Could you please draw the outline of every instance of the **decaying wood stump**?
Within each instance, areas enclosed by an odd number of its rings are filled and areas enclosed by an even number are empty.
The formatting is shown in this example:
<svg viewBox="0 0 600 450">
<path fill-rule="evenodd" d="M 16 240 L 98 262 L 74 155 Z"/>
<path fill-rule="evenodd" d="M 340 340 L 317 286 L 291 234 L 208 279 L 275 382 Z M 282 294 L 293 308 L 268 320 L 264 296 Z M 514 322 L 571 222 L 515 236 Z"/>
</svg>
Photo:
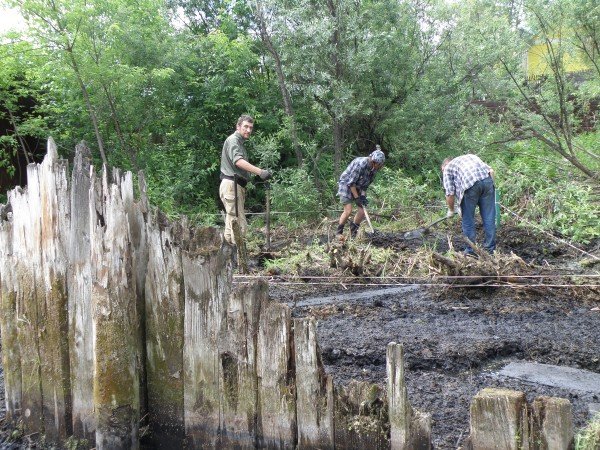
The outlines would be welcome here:
<svg viewBox="0 0 600 450">
<path fill-rule="evenodd" d="M 142 368 L 139 364 L 141 351 L 139 339 L 140 313 L 137 308 L 137 287 L 133 269 L 133 252 L 128 217 L 126 213 L 124 199 L 134 189 L 130 172 L 122 178 L 116 171 L 111 184 L 107 171 L 103 171 L 99 183 L 102 188 L 92 191 L 91 203 L 96 207 L 92 217 L 90 240 L 91 244 L 92 290 L 91 294 L 92 310 L 95 331 L 94 348 L 94 380 L 93 391 L 96 422 L 96 447 L 101 448 L 137 448 L 140 416 L 140 375 Z M 97 180 L 92 175 L 92 185 Z"/>
<path fill-rule="evenodd" d="M 320 358 L 320 352 L 318 348 L 316 332 L 316 321 L 312 319 L 294 319 L 294 341 L 295 345 L 297 404 L 298 438 L 298 449 L 305 449 L 319 448 L 324 449 L 334 448 L 334 434 L 333 411 L 334 407 L 333 396 L 333 378 L 325 373 Z"/>
<path fill-rule="evenodd" d="M 474 398 L 471 405 L 470 441 L 473 450 L 493 449 L 520 450 L 522 442 L 529 442 L 529 429 L 527 421 L 527 404 L 525 395 L 521 392 L 505 389 L 487 388 L 480 391 Z"/>
<path fill-rule="evenodd" d="M 568 450 L 572 448 L 574 435 L 571 405 L 568 400 L 559 398 L 540 397 L 536 398 L 531 406 L 527 403 L 525 393 L 507 389 L 487 388 L 480 391 L 474 398 L 471 405 L 471 415 L 470 434 L 466 448 L 473 450 L 487 450 L 492 449 L 505 450 Z"/>
<path fill-rule="evenodd" d="M 404 372 L 404 354 L 403 345 L 392 342 L 387 345 L 387 381 L 389 417 L 391 436 L 391 448 L 402 450 L 431 450 L 431 415 L 414 410 L 409 403 Z"/>
<path fill-rule="evenodd" d="M 567 399 L 541 396 L 535 399 L 531 407 L 532 450 L 543 450 L 566 449 L 573 448 L 574 435 L 572 409 L 571 404 Z"/>
<path fill-rule="evenodd" d="M 148 261 L 145 290 L 146 307 L 145 311 L 147 388 L 149 423 L 151 429 L 157 431 L 151 435 L 152 444 L 160 448 L 179 448 L 183 446 L 184 432 L 184 388 L 183 381 L 184 315 L 185 299 L 182 272 L 182 249 L 183 229 L 178 223 L 170 224 L 163 215 L 157 212 L 148 218 Z"/>
<path fill-rule="evenodd" d="M 294 449 L 297 438 L 295 367 L 292 345 L 291 312 L 289 306 L 263 300 L 260 317 L 257 340 L 257 384 L 258 404 L 257 433 L 259 447 Z"/>
<path fill-rule="evenodd" d="M 92 187 L 91 168 L 91 152 L 84 144 L 77 145 L 71 180 L 70 207 L 75 213 L 70 218 L 67 253 L 69 258 L 68 275 L 68 287 L 69 347 L 71 374 L 73 434 L 77 439 L 94 442 L 95 438 L 96 426 L 93 397 L 88 389 L 93 385 L 94 359 L 94 330 L 91 297 L 92 293 L 91 278 L 92 269 L 91 265 L 90 218 L 94 207 L 90 205 L 90 191 Z"/>
<path fill-rule="evenodd" d="M 9 219 L 13 214 L 8 206 L 0 206 L 0 326 L 2 337 L 2 364 L 4 375 L 4 380 L 6 411 L 6 417 L 9 424 L 16 425 L 17 421 L 20 416 L 22 396 L 21 355 L 18 336 L 16 303 L 17 293 L 20 289 L 17 284 L 16 269 L 17 263 L 14 256 L 13 243 L 13 223 Z"/>
<path fill-rule="evenodd" d="M 337 448 L 360 449 L 367 449 L 388 448 L 390 444 L 388 435 L 389 431 L 388 404 L 384 389 L 376 384 L 352 380 L 349 385 L 336 387 L 335 398 L 335 444 Z"/>
</svg>

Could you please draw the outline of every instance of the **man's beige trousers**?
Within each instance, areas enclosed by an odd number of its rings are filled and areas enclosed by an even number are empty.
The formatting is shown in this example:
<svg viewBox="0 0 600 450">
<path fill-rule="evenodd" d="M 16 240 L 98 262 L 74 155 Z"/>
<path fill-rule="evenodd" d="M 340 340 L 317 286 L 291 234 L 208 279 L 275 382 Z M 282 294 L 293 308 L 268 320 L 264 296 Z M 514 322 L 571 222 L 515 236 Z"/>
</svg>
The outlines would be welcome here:
<svg viewBox="0 0 600 450">
<path fill-rule="evenodd" d="M 225 224 L 224 237 L 226 241 L 233 245 L 236 245 L 232 229 L 232 221 L 236 218 L 235 195 L 235 184 L 233 180 L 222 179 L 219 190 L 220 198 L 224 205 L 226 213 Z M 246 189 L 238 185 L 237 187 L 238 191 L 237 199 L 238 203 L 238 217 L 237 217 L 242 236 L 245 236 L 247 228 L 247 224 L 244 211 L 245 197 Z"/>
</svg>

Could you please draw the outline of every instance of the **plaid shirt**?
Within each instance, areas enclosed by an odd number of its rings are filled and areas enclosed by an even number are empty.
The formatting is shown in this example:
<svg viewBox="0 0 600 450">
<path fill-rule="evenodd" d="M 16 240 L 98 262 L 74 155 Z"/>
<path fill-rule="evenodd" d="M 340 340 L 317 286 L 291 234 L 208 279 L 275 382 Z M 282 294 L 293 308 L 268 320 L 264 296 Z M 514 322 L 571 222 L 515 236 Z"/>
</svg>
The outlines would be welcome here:
<svg viewBox="0 0 600 450">
<path fill-rule="evenodd" d="M 358 157 L 352 161 L 341 175 L 338 184 L 338 190 L 337 195 L 343 198 L 352 199 L 353 197 L 350 187 L 355 185 L 360 194 L 366 190 L 373 180 L 378 170 L 372 168 L 368 157 Z"/>
<path fill-rule="evenodd" d="M 457 205 L 461 204 L 462 198 L 465 191 L 474 185 L 477 181 L 485 179 L 490 175 L 491 167 L 484 163 L 478 156 L 471 154 L 467 154 L 452 159 L 445 167 L 443 173 L 443 185 L 445 190 L 446 196 L 454 195 L 456 197 Z"/>
</svg>

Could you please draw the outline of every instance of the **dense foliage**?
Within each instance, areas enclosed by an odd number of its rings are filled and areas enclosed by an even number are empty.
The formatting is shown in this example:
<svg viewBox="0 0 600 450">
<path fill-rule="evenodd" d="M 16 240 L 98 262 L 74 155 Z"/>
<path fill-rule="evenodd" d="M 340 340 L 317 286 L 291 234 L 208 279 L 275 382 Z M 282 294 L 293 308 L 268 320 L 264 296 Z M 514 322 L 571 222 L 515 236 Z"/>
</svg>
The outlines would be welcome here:
<svg viewBox="0 0 600 450">
<path fill-rule="evenodd" d="M 0 169 L 14 172 L 14 153 L 31 154 L 19 137 L 53 135 L 65 157 L 70 157 L 76 144 L 84 139 L 92 149 L 96 162 L 145 171 L 151 201 L 172 215 L 185 214 L 201 222 L 213 222 L 219 208 L 217 189 L 221 145 L 242 112 L 256 116 L 256 132 L 249 143 L 250 160 L 277 173 L 272 184 L 273 209 L 286 214 L 274 217 L 293 222 L 316 219 L 338 207 L 334 196 L 337 177 L 352 157 L 367 154 L 379 143 L 388 155 L 387 166 L 372 189 L 373 207 L 395 213 L 442 202 L 438 165 L 444 157 L 473 151 L 497 167 L 498 179 L 506 204 L 523 218 L 584 241 L 599 236 L 597 220 L 600 165 L 594 119 L 600 93 L 600 7 L 594 0 L 543 0 L 445 2 L 441 0 L 315 1 L 257 0 L 251 1 L 157 0 L 4 0 L 5 5 L 17 8 L 28 23 L 22 34 L 5 34 L 0 49 L 0 115 L 11 123 L 12 133 L 0 137 Z M 545 49 L 543 75 L 528 79 L 523 60 L 533 44 Z M 265 200 L 265 191 L 259 184 L 251 190 L 250 207 L 258 210 Z M 566 62 L 579 59 L 585 70 L 574 73 Z"/>
</svg>

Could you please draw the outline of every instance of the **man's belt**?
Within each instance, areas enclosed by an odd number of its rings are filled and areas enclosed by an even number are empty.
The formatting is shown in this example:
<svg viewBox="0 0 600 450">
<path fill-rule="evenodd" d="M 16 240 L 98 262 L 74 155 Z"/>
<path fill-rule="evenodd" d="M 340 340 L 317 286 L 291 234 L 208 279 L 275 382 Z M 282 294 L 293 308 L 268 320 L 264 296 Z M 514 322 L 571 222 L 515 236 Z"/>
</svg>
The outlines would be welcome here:
<svg viewBox="0 0 600 450">
<path fill-rule="evenodd" d="M 221 180 L 225 179 L 233 181 L 237 181 L 237 182 L 241 187 L 245 188 L 248 182 L 247 180 L 242 177 L 238 176 L 229 176 L 222 173 L 221 172 L 220 177 Z"/>
</svg>

